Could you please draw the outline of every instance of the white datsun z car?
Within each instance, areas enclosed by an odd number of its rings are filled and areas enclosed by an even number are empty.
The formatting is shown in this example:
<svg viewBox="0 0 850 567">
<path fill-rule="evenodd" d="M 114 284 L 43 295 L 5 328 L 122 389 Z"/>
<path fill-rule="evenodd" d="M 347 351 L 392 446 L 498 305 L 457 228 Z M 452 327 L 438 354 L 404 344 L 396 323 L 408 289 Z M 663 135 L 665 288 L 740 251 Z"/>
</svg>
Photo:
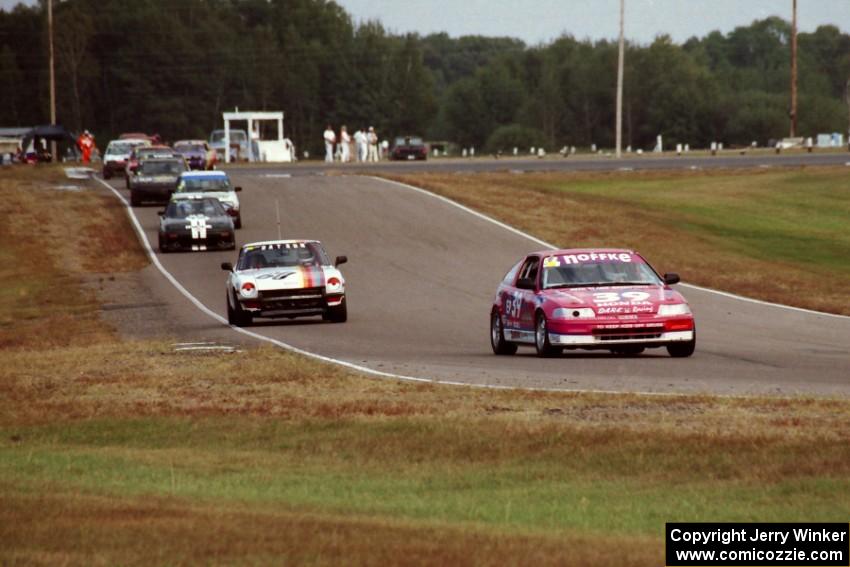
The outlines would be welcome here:
<svg viewBox="0 0 850 567">
<path fill-rule="evenodd" d="M 345 281 L 337 266 L 348 261 L 346 256 L 337 256 L 332 265 L 321 243 L 314 240 L 280 240 L 246 244 L 242 247 L 235 267 L 228 262 L 222 263 L 221 268 L 228 272 L 226 287 L 227 310 L 229 323 L 237 326 L 249 326 L 255 317 L 272 318 L 290 318 L 321 315 L 323 319 L 337 323 L 345 322 L 347 318 L 347 302 L 345 296 Z"/>
</svg>

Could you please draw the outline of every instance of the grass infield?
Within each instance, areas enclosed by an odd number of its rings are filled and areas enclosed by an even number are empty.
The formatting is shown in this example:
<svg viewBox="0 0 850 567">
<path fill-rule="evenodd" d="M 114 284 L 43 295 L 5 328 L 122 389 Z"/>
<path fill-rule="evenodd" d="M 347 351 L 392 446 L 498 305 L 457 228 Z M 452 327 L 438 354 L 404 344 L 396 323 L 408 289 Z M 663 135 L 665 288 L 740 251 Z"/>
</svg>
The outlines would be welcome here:
<svg viewBox="0 0 850 567">
<path fill-rule="evenodd" d="M 850 245 L 850 168 L 807 168 L 678 172 L 540 173 L 516 174 L 504 173 L 467 175 L 425 174 L 385 177 L 419 186 L 462 203 L 560 247 L 624 247 L 638 250 L 661 271 L 679 272 L 683 281 L 778 303 L 849 315 Z"/>
<path fill-rule="evenodd" d="M 479 390 L 371 379 L 265 346 L 229 353 L 175 353 L 170 341 L 123 341 L 99 319 L 93 282 L 146 264 L 115 200 L 94 191 L 68 192 L 50 188 L 65 183 L 57 169 L 0 171 L 0 183 L 11 223 L 0 226 L 0 345 L 0 560 L 1 564 L 130 565 L 222 564 L 637 565 L 663 564 L 663 530 L 665 521 L 845 521 L 850 513 L 850 402 L 843 400 L 634 396 Z"/>
</svg>

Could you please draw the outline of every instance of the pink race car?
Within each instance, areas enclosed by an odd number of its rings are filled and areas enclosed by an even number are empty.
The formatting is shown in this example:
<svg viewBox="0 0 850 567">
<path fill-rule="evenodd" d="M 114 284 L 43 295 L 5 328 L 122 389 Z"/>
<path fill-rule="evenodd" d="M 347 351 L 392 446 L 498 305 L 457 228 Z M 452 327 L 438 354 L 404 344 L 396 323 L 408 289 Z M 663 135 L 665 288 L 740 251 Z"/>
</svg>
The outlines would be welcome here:
<svg viewBox="0 0 850 567">
<path fill-rule="evenodd" d="M 538 355 L 543 357 L 555 355 L 566 349 L 605 349 L 619 355 L 638 355 L 648 348 L 665 347 L 672 357 L 688 357 L 694 353 L 696 341 L 694 318 L 685 298 L 669 286 L 680 281 L 678 274 L 668 273 L 662 277 L 638 254 L 630 250 L 610 249 L 570 249 L 538 252 L 527 255 L 508 272 L 498 288 L 491 311 L 490 324 L 491 345 L 495 354 L 504 355 L 515 354 L 518 345 L 535 346 Z"/>
</svg>

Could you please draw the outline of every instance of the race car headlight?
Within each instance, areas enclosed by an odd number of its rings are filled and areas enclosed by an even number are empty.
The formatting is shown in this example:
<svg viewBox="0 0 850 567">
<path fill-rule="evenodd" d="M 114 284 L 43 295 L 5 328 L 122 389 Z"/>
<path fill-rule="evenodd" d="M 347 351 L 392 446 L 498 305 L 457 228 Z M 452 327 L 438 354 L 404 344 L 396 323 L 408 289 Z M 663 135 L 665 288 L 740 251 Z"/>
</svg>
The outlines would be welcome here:
<svg viewBox="0 0 850 567">
<path fill-rule="evenodd" d="M 328 293 L 338 293 L 342 291 L 343 287 L 342 282 L 339 278 L 335 277 L 331 277 L 327 280 L 326 287 Z"/>
<path fill-rule="evenodd" d="M 663 304 L 659 306 L 658 312 L 658 316 L 666 316 L 689 315 L 692 313 L 688 305 L 683 303 L 681 304 Z"/>
<path fill-rule="evenodd" d="M 250 282 L 246 282 L 242 284 L 240 290 L 240 294 L 244 297 L 255 297 L 257 294 L 256 286 Z"/>
<path fill-rule="evenodd" d="M 553 318 L 558 319 L 581 319 L 594 318 L 596 315 L 592 308 L 558 308 L 553 311 Z"/>
</svg>

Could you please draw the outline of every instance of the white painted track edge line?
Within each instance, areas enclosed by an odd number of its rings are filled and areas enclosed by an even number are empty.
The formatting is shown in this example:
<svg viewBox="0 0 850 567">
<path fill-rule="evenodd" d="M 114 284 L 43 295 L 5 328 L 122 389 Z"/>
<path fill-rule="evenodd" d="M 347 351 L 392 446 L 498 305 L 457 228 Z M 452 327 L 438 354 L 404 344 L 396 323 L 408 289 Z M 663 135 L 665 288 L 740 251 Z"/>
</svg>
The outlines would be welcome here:
<svg viewBox="0 0 850 567">
<path fill-rule="evenodd" d="M 382 378 L 396 379 L 401 381 L 498 390 L 509 390 L 532 391 L 573 394 L 630 395 L 669 397 L 747 397 L 745 396 L 726 396 L 696 392 L 692 393 L 637 391 L 621 391 L 586 389 L 570 389 L 530 387 L 469 383 L 409 376 L 382 371 L 304 350 L 282 341 L 234 326 L 229 324 L 225 318 L 210 309 L 194 296 L 161 264 L 132 208 L 126 199 L 111 185 L 95 175 L 93 178 L 114 194 L 124 206 L 126 214 L 130 219 L 145 252 L 159 272 L 185 297 L 202 312 L 218 322 L 237 332 L 257 340 L 272 344 L 282 349 L 324 362 L 337 365 L 364 374 Z M 521 234 L 521 232 L 506 225 L 502 226 Z M 470 209 L 471 213 L 480 214 Z M 421 190 L 430 195 L 435 195 Z"/>
<path fill-rule="evenodd" d="M 364 176 L 373 179 L 378 180 L 414 191 L 442 201 L 481 219 L 496 225 L 509 231 L 550 249 L 558 249 L 558 247 L 487 215 L 475 210 L 449 198 L 409 184 L 376 176 Z M 740 301 L 816 315 L 845 319 L 850 319 L 850 316 L 813 310 L 765 301 L 714 289 L 686 283 L 679 283 L 680 286 L 718 295 Z"/>
</svg>

